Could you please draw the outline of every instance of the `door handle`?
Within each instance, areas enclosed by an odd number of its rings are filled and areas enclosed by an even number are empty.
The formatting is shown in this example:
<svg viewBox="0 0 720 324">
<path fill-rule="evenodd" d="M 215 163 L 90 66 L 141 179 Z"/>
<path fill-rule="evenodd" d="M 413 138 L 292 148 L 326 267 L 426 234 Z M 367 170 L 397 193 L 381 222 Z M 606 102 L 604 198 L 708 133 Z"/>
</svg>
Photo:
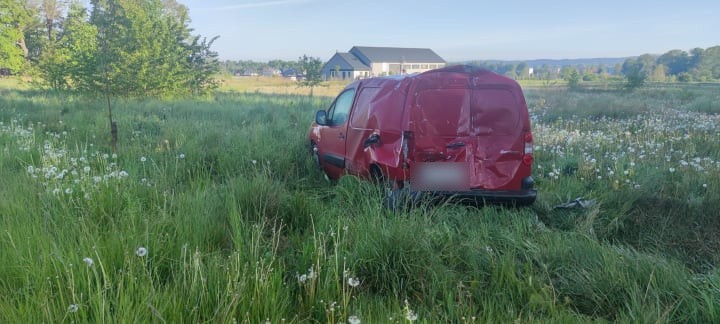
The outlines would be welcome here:
<svg viewBox="0 0 720 324">
<path fill-rule="evenodd" d="M 345 139 L 345 134 L 343 133 L 339 133 L 338 136 L 339 139 Z"/>
</svg>

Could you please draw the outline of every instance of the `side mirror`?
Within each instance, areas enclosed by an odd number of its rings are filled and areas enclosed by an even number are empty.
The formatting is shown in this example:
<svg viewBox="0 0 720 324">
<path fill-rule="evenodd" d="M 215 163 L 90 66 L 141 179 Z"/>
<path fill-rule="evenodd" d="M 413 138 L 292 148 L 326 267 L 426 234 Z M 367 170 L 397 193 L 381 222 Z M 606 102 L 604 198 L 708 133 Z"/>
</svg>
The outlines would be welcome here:
<svg viewBox="0 0 720 324">
<path fill-rule="evenodd" d="M 327 125 L 327 112 L 324 110 L 320 110 L 316 112 L 315 121 L 318 125 Z"/>
</svg>

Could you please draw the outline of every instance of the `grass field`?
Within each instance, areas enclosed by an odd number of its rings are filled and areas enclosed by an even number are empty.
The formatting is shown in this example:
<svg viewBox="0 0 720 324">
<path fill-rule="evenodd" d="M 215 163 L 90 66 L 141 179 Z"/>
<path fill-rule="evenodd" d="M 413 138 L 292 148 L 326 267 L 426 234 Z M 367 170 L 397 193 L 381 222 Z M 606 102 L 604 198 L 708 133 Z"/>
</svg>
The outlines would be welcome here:
<svg viewBox="0 0 720 324">
<path fill-rule="evenodd" d="M 536 146 L 535 176 L 540 199 L 531 208 L 472 207 L 447 204 L 391 213 L 381 207 L 382 192 L 371 185 L 347 176 L 334 185 L 326 182 L 312 164 L 303 139 L 315 110 L 326 107 L 332 97 L 296 95 L 294 85 L 224 84 L 224 91 L 209 98 L 182 101 L 114 100 L 119 129 L 118 151 L 110 151 L 106 109 L 100 99 L 19 89 L 3 80 L 0 88 L 0 323 L 71 322 L 244 322 L 397 323 L 412 322 L 667 322 L 716 323 L 720 321 L 720 136 L 720 87 L 657 86 L 632 93 L 599 89 L 577 92 L 542 86 L 525 91 L 532 115 Z M 597 201 L 591 208 L 557 209 L 553 206 L 580 197 Z"/>
</svg>

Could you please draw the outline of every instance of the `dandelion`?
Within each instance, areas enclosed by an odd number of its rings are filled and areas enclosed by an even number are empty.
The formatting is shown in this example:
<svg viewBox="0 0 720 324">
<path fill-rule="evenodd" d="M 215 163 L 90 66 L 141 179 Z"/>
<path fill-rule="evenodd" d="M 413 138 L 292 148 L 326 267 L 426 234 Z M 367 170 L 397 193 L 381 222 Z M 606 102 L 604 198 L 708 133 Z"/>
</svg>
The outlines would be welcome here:
<svg viewBox="0 0 720 324">
<path fill-rule="evenodd" d="M 548 177 L 552 177 L 551 178 L 555 176 L 555 173 L 554 172 L 550 172 L 548 175 L 550 176 Z"/>
<path fill-rule="evenodd" d="M 350 285 L 352 287 L 357 287 L 360 283 L 360 282 L 358 278 L 354 278 L 350 277 L 349 279 L 348 277 L 348 285 Z"/>
<path fill-rule="evenodd" d="M 302 284 L 306 282 L 307 280 L 308 279 L 306 274 L 301 274 L 303 275 L 298 275 L 298 282 Z"/>
<path fill-rule="evenodd" d="M 33 174 L 35 171 L 34 167 L 31 165 L 30 164 L 27 168 L 27 172 L 31 174 Z"/>
<path fill-rule="evenodd" d="M 178 155 L 179 159 L 185 159 L 185 155 L 186 154 L 182 153 Z"/>
<path fill-rule="evenodd" d="M 148 252 L 146 248 L 144 247 L 139 247 L 135 252 L 137 256 L 142 257 L 146 256 Z"/>
<path fill-rule="evenodd" d="M 85 166 L 83 169 L 84 173 L 88 173 L 92 170 L 91 169 L 89 166 Z"/>
<path fill-rule="evenodd" d="M 72 194 L 73 191 L 72 188 L 69 188 L 65 189 L 65 194 Z"/>
<path fill-rule="evenodd" d="M 79 308 L 80 307 L 76 304 L 71 304 L 68 308 L 68 312 L 73 313 L 77 312 Z"/>
<path fill-rule="evenodd" d="M 257 160 L 253 160 L 250 162 L 254 165 L 258 164 L 257 163 Z"/>
<path fill-rule="evenodd" d="M 112 159 L 117 159 L 117 157 L 118 157 L 116 153 L 113 153 L 112 155 Z"/>
<path fill-rule="evenodd" d="M 414 311 L 409 308 L 409 304 L 407 300 L 405 302 L 405 310 L 404 308 L 405 313 L 405 317 L 407 320 L 412 322 L 413 321 L 417 320 L 418 316 L 417 315 Z"/>
<path fill-rule="evenodd" d="M 675 168 L 671 167 L 670 166 L 669 171 L 671 173 L 673 173 L 677 170 Z"/>
<path fill-rule="evenodd" d="M 52 193 L 56 195 L 60 193 L 60 189 L 58 188 L 56 188 L 52 190 Z"/>
<path fill-rule="evenodd" d="M 147 160 L 148 159 L 144 156 L 140 157 L 140 159 L 141 162 L 146 162 Z"/>
<path fill-rule="evenodd" d="M 709 186 L 705 183 L 703 184 L 702 185 L 703 188 L 707 188 Z"/>
<path fill-rule="evenodd" d="M 629 175 L 629 172 L 630 171 L 626 170 L 622 173 L 624 173 L 624 175 Z"/>
<path fill-rule="evenodd" d="M 89 266 L 93 266 L 94 264 L 94 262 L 92 258 L 86 257 L 81 260 Z"/>
<path fill-rule="evenodd" d="M 356 315 L 352 315 L 348 317 L 348 323 L 351 324 L 360 324 L 361 322 L 361 321 Z"/>
<path fill-rule="evenodd" d="M 128 176 L 128 172 L 127 172 L 123 170 L 121 170 L 118 175 L 121 179 L 126 177 Z"/>
<path fill-rule="evenodd" d="M 104 154 L 102 155 L 103 159 L 108 159 L 109 157 L 109 155 L 108 154 Z"/>
</svg>

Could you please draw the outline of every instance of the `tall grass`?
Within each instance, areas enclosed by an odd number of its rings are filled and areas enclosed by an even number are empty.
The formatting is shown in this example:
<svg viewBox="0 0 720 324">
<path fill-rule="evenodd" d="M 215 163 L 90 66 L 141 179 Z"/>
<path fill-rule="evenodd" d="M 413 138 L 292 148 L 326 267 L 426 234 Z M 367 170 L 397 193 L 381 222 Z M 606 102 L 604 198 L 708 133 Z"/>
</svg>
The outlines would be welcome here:
<svg viewBox="0 0 720 324">
<path fill-rule="evenodd" d="M 331 322 L 541 322 L 615 321 L 626 322 L 717 322 L 720 318 L 720 288 L 718 223 L 720 151 L 715 110 L 699 108 L 715 99 L 717 92 L 693 89 L 655 89 L 632 96 L 618 91 L 567 93 L 550 89 L 528 90 L 537 147 L 535 175 L 540 193 L 539 201 L 531 208 L 471 207 L 451 204 L 425 205 L 393 213 L 381 207 L 382 190 L 350 176 L 328 184 L 310 161 L 304 137 L 314 110 L 326 107 L 332 98 L 258 93 L 222 93 L 207 99 L 175 101 L 119 100 L 115 102 L 120 133 L 117 153 L 112 153 L 102 101 L 83 97 L 4 88 L 0 103 L 0 301 L 0 322 Z M 580 196 L 597 201 L 590 209 L 560 210 L 553 206 Z"/>
</svg>

